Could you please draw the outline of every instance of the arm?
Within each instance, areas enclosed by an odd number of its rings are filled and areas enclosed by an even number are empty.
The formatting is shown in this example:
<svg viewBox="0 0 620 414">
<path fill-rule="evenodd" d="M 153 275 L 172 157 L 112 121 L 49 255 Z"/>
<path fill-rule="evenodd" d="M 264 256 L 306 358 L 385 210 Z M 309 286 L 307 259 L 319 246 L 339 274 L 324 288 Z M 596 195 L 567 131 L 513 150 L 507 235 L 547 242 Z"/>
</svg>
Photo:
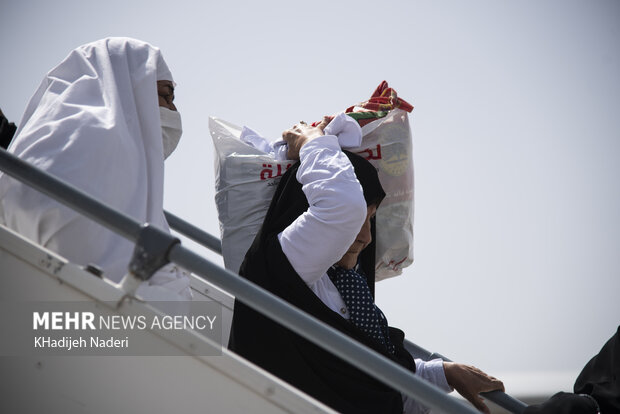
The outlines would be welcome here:
<svg viewBox="0 0 620 414">
<path fill-rule="evenodd" d="M 362 189 L 355 175 L 353 168 L 345 154 L 341 150 L 335 136 L 317 136 L 306 141 L 304 136 L 309 134 L 302 130 L 314 128 L 300 128 L 297 135 L 298 139 L 289 137 L 289 141 L 286 134 L 295 129 L 285 132 L 284 137 L 289 145 L 289 158 L 297 151 L 301 162 L 296 178 L 301 183 L 310 207 L 279 235 L 282 249 L 295 270 L 308 285 L 312 285 L 325 274 L 328 268 L 339 260 L 352 244 L 364 221 L 367 211 Z"/>
</svg>

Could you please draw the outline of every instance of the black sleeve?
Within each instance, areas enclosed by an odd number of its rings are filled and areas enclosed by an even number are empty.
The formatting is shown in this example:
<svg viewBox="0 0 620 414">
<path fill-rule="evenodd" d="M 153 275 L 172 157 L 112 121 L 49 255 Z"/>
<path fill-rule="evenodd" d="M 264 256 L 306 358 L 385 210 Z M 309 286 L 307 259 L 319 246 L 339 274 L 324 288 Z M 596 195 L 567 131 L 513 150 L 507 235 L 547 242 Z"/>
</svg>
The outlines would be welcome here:
<svg viewBox="0 0 620 414">
<path fill-rule="evenodd" d="M 16 125 L 8 121 L 8 120 L 4 115 L 0 109 L 0 147 L 7 149 L 15 133 L 16 129 Z"/>
</svg>

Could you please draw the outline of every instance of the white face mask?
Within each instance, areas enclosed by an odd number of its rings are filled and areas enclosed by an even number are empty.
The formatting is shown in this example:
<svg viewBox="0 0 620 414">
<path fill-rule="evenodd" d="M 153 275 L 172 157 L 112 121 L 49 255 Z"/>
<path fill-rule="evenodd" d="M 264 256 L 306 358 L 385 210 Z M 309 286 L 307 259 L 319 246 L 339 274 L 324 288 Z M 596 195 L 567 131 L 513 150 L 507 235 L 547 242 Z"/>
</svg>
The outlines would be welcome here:
<svg viewBox="0 0 620 414">
<path fill-rule="evenodd" d="M 182 126 L 180 113 L 161 106 L 159 106 L 162 131 L 164 159 L 166 159 L 175 149 L 179 141 L 182 134 Z"/>
</svg>

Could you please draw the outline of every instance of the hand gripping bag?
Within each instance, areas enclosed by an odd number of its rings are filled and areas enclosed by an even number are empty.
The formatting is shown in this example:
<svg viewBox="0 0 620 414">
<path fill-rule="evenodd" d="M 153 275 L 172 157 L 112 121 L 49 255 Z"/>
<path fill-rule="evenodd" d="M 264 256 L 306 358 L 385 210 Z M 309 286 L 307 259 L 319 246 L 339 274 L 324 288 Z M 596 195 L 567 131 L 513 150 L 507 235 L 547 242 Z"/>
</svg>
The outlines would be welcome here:
<svg viewBox="0 0 620 414">
<path fill-rule="evenodd" d="M 413 108 L 404 101 L 396 98 L 394 91 L 384 81 L 377 89 L 370 100 L 346 110 L 362 125 L 362 144 L 359 148 L 350 150 L 364 156 L 377 168 L 386 196 L 376 214 L 376 281 L 402 274 L 402 269 L 413 263 L 413 164 L 411 135 L 408 114 Z M 261 225 L 281 176 L 295 161 L 278 161 L 273 154 L 264 152 L 240 140 L 241 128 L 223 120 L 210 117 L 209 126 L 216 153 L 216 203 L 220 225 L 224 263 L 227 269 L 237 272 L 245 255 Z"/>
</svg>

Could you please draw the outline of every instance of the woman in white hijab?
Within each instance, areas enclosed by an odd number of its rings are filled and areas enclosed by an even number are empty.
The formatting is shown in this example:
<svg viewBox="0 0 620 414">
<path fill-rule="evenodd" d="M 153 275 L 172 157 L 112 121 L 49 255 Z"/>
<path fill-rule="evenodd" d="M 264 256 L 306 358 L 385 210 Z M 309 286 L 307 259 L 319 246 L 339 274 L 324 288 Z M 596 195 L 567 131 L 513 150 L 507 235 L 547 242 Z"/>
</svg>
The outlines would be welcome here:
<svg viewBox="0 0 620 414">
<path fill-rule="evenodd" d="M 174 149 L 181 133 L 181 119 L 172 101 L 174 88 L 173 78 L 158 48 L 138 40 L 126 38 L 108 38 L 78 47 L 63 61 L 49 72 L 28 104 L 16 135 L 8 150 L 22 159 L 75 186 L 90 195 L 141 222 L 148 222 L 169 231 L 163 212 L 164 159 Z M 126 272 L 133 250 L 133 244 L 100 225 L 7 176 L 0 174 L 0 221 L 21 234 L 78 264 L 94 263 L 103 268 L 104 276 L 118 283 Z M 158 286 L 186 298 L 190 298 L 189 279 L 186 273 L 170 265 L 157 272 L 147 283 L 151 286 Z"/>
</svg>

